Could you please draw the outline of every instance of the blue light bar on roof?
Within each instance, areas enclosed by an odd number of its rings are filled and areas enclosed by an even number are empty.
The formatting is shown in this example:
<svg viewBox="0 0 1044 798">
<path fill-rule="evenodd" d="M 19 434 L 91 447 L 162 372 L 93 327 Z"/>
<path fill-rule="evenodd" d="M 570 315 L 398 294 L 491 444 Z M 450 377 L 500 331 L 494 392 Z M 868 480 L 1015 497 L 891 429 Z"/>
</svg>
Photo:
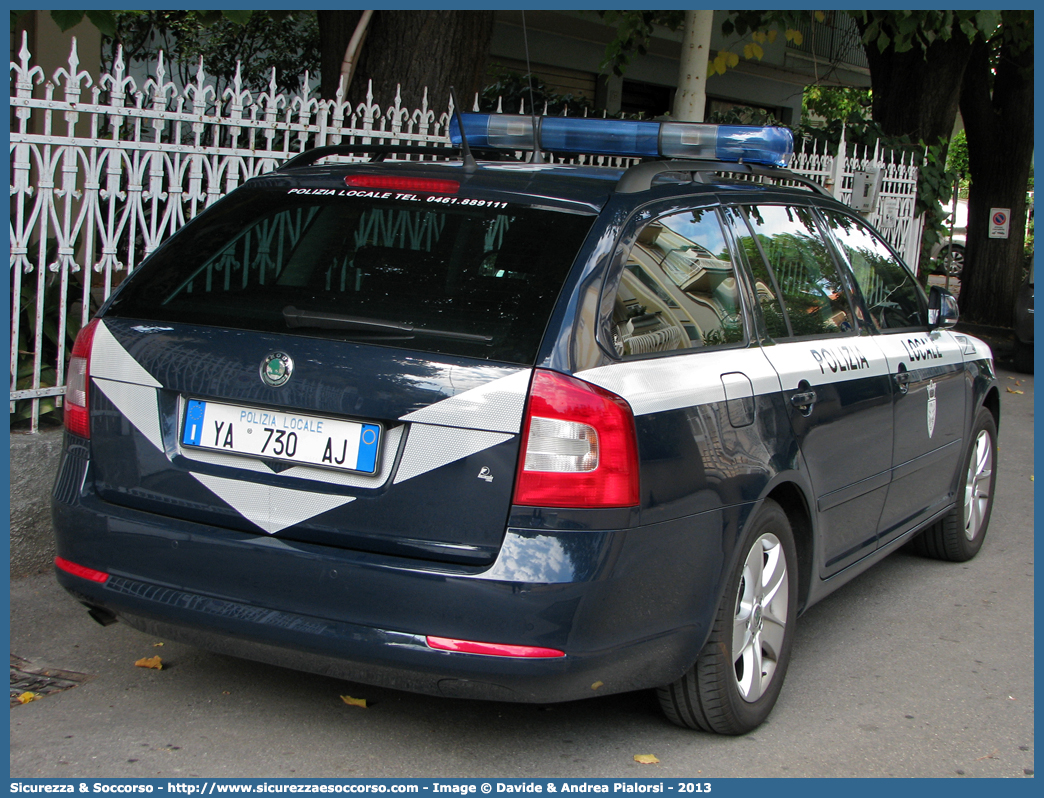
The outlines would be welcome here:
<svg viewBox="0 0 1044 798">
<path fill-rule="evenodd" d="M 533 150 L 535 140 L 541 150 L 627 157 L 660 157 L 741 162 L 785 167 L 793 153 L 793 138 L 790 129 L 779 127 L 763 127 L 693 123 L 557 117 L 531 117 L 519 115 L 461 113 L 469 146 L 480 149 Z M 461 141 L 460 128 L 454 115 L 450 124 L 450 139 L 458 147 Z"/>
</svg>

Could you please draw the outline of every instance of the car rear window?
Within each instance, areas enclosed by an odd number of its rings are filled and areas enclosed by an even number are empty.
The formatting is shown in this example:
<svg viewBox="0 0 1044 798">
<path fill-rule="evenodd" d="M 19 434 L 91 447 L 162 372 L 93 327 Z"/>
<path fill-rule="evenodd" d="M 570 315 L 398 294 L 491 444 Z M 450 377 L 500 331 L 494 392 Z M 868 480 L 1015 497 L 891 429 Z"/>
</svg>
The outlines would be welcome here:
<svg viewBox="0 0 1044 798">
<path fill-rule="evenodd" d="M 352 196 L 303 190 L 245 188 L 237 191 L 180 232 L 150 258 L 117 295 L 108 313 L 125 317 L 334 338 L 531 365 L 561 287 L 595 217 L 485 200 L 415 196 L 408 200 Z"/>
</svg>

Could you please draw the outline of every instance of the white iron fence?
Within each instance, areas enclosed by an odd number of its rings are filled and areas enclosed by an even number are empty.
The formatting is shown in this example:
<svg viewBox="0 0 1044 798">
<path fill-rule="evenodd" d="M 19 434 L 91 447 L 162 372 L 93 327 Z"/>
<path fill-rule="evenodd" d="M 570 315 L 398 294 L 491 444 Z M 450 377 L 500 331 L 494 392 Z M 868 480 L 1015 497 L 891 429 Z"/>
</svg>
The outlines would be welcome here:
<svg viewBox="0 0 1044 798">
<path fill-rule="evenodd" d="M 271 170 L 296 153 L 326 144 L 448 144 L 447 128 L 450 111 L 428 108 L 426 94 L 420 110 L 403 108 L 399 97 L 383 110 L 371 96 L 355 107 L 342 99 L 320 100 L 309 93 L 307 75 L 299 92 L 291 96 L 276 91 L 274 74 L 268 91 L 254 95 L 237 79 L 219 98 L 200 64 L 194 83 L 181 89 L 168 79 L 162 56 L 140 88 L 118 55 L 112 74 L 103 74 L 96 84 L 80 66 L 74 39 L 68 64 L 49 78 L 34 64 L 24 36 L 17 63 L 11 62 L 11 378 L 10 409 L 37 430 L 41 413 L 60 405 L 64 390 L 67 342 L 120 282 L 163 240 L 203 209 L 251 177 Z M 912 215 L 917 169 L 905 163 L 877 164 L 885 170 L 884 213 L 871 217 L 908 261 L 915 264 L 921 229 Z M 867 167 L 869 155 L 840 159 L 814 150 L 796 155 L 793 169 L 833 188 L 836 197 L 851 193 L 851 169 Z"/>
</svg>

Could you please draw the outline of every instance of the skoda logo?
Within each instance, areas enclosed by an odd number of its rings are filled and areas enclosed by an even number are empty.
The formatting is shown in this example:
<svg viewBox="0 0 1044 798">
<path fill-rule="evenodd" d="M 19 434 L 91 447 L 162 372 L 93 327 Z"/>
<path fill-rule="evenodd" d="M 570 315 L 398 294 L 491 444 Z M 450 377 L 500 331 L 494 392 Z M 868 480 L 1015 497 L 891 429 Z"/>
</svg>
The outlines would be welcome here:
<svg viewBox="0 0 1044 798">
<path fill-rule="evenodd" d="M 260 368 L 260 375 L 263 382 L 270 387 L 279 387 L 285 384 L 291 377 L 293 370 L 293 362 L 288 354 L 281 352 L 275 352 L 268 355 L 262 362 Z"/>
</svg>

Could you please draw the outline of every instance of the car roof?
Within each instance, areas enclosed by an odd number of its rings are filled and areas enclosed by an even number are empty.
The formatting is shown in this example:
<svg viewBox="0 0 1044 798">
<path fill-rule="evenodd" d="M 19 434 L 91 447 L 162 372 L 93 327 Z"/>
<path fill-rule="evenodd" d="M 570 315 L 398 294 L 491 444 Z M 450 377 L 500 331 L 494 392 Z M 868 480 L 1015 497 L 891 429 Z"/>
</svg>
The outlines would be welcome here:
<svg viewBox="0 0 1044 798">
<path fill-rule="evenodd" d="M 344 189 L 344 177 L 351 175 L 367 175 L 408 179 L 451 179 L 457 181 L 469 198 L 503 200 L 576 212 L 598 214 L 614 194 L 642 194 L 654 187 L 666 189 L 661 194 L 712 195 L 719 191 L 751 191 L 762 195 L 773 194 L 783 200 L 827 194 L 822 188 L 806 178 L 782 168 L 701 160 L 647 159 L 629 168 L 596 165 L 540 163 L 509 161 L 478 161 L 469 165 L 463 161 L 419 161 L 385 160 L 328 162 L 316 165 L 315 161 L 337 153 L 337 146 L 302 153 L 274 172 L 253 179 L 247 184 L 257 187 L 279 186 Z M 732 179 L 721 172 L 755 177 L 755 181 Z M 779 185 L 780 180 L 795 182 L 805 189 Z M 760 178 L 768 178 L 769 184 L 760 182 Z"/>
<path fill-rule="evenodd" d="M 378 175 L 408 178 L 432 178 L 457 180 L 470 197 L 503 199 L 505 194 L 512 195 L 513 200 L 532 205 L 543 205 L 582 212 L 597 213 L 604 207 L 625 171 L 619 168 L 580 165 L 538 164 L 515 162 L 480 162 L 475 169 L 466 169 L 461 161 L 438 162 L 424 161 L 383 161 L 379 162 L 345 162 L 285 168 L 248 182 L 256 187 L 274 179 L 301 187 L 344 186 L 343 178 L 348 175 Z"/>
</svg>

